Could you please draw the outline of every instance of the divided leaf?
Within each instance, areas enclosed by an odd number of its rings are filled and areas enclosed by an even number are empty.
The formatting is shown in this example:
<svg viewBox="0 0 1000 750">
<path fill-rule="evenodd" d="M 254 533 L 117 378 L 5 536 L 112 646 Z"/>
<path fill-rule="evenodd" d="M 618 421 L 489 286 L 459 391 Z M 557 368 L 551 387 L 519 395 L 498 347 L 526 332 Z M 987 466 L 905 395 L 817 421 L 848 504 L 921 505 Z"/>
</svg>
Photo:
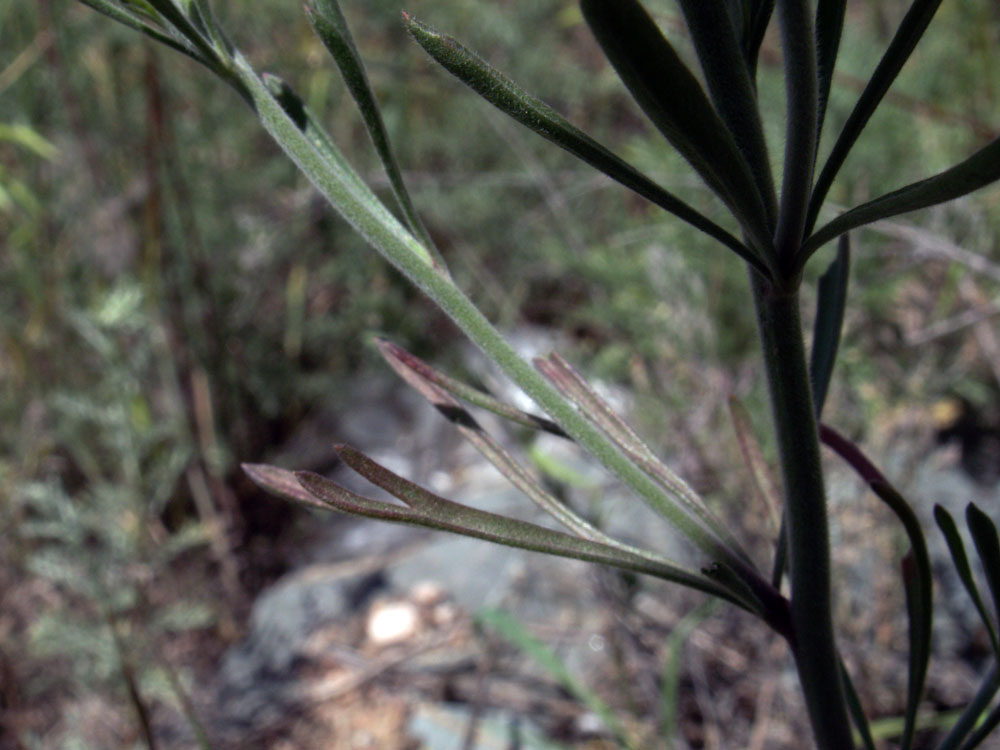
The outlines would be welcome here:
<svg viewBox="0 0 1000 750">
<path fill-rule="evenodd" d="M 444 272 L 445 266 L 411 199 L 395 156 L 393 152 L 377 101 L 370 85 L 364 65 L 337 0 L 308 0 L 306 11 L 312 27 L 334 59 L 361 114 L 366 128 L 388 178 L 397 202 L 411 231 L 427 248 L 437 268 Z"/>
<path fill-rule="evenodd" d="M 406 507 L 369 499 L 352 492 L 321 476 L 307 472 L 296 472 L 296 477 L 304 489 L 329 506 L 347 513 L 456 533 L 517 548 L 608 565 L 673 581 L 722 598 L 746 609 L 748 605 L 738 600 L 736 595 L 697 572 L 677 565 L 519 520 L 476 509 L 444 499 L 395 474 L 347 446 L 334 446 L 337 453 L 346 463 L 371 482 L 406 503 Z"/>
<path fill-rule="evenodd" d="M 420 46 L 443 67 L 493 105 L 518 122 L 655 204 L 715 239 L 736 253 L 764 275 L 769 276 L 768 269 L 758 255 L 730 233 L 654 182 L 595 140 L 571 124 L 549 106 L 520 87 L 456 40 L 404 14 L 407 29 Z"/>
</svg>

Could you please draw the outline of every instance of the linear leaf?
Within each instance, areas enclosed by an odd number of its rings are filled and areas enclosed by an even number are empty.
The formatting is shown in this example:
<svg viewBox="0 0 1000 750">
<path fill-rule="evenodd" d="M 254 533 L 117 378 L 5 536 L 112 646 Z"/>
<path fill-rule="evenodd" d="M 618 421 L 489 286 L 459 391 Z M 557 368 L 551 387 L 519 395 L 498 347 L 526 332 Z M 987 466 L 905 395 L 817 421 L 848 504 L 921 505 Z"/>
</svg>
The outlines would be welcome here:
<svg viewBox="0 0 1000 750">
<path fill-rule="evenodd" d="M 892 510 L 903 524 L 912 548 L 902 560 L 902 568 L 909 623 L 909 662 L 907 703 L 904 720 L 904 728 L 900 746 L 904 750 L 910 750 L 916 729 L 917 713 L 924 687 L 931 648 L 932 618 L 933 614 L 931 565 L 925 539 L 916 515 L 907 501 L 887 482 L 871 482 L 871 488 Z"/>
<path fill-rule="evenodd" d="M 598 142 L 571 124 L 545 103 L 525 91 L 503 74 L 456 40 L 404 14 L 407 29 L 422 48 L 449 72 L 497 108 L 518 122 L 657 205 L 722 243 L 767 276 L 769 271 L 760 258 L 737 238 L 680 199 L 664 189 Z"/>
<path fill-rule="evenodd" d="M 752 481 L 752 487 L 761 505 L 766 508 L 775 526 L 780 526 L 780 521 L 782 502 L 780 488 L 772 471 L 765 461 L 760 443 L 754 432 L 748 409 L 732 395 L 729 400 L 730 413 L 745 466 Z"/>
<path fill-rule="evenodd" d="M 610 62 L 641 108 L 666 138 L 695 169 L 705 182 L 729 207 L 763 259 L 769 261 L 773 259 L 773 243 L 767 220 L 767 211 L 750 169 L 729 131 L 712 106 L 697 80 L 659 30 L 655 22 L 636 0 L 580 0 L 584 17 Z"/>
<path fill-rule="evenodd" d="M 958 750 L 962 743 L 975 728 L 983 713 L 989 706 L 993 697 L 1000 688 L 1000 679 L 998 679 L 998 663 L 993 663 L 985 676 L 971 701 L 966 705 L 958 719 L 938 746 L 936 750 Z"/>
<path fill-rule="evenodd" d="M 145 16 L 141 16 L 130 10 L 126 10 L 107 0 L 79 0 L 84 4 L 118 22 L 140 32 L 161 43 L 201 63 L 206 62 L 197 52 L 187 45 L 180 42 L 161 29 L 151 24 Z M 158 18 L 162 23 L 162 18 Z"/>
<path fill-rule="evenodd" d="M 815 33 L 810 4 L 801 0 L 777 0 L 783 52 L 786 99 L 786 111 L 785 148 L 780 207 L 775 235 L 776 252 L 779 259 L 786 264 L 798 255 L 804 237 L 806 213 L 815 165 L 818 134 L 818 95 L 817 91 Z"/>
<path fill-rule="evenodd" d="M 399 376 L 425 398 L 446 418 L 453 423 L 462 435 L 472 443 L 477 450 L 519 489 L 542 509 L 579 536 L 617 546 L 621 545 L 579 516 L 563 503 L 542 488 L 538 481 L 501 446 L 462 406 L 454 397 L 426 377 L 405 359 L 398 357 L 387 342 L 379 341 L 377 345 L 384 358 Z M 343 456 L 348 465 L 364 475 L 373 470 L 371 462 L 355 452 L 345 448 Z"/>
<path fill-rule="evenodd" d="M 736 26 L 732 20 L 737 14 L 742 22 L 742 0 L 679 0 L 715 109 L 728 129 L 751 171 L 767 212 L 769 226 L 774 227 L 777 209 L 774 184 L 753 82 L 743 54 Z"/>
<path fill-rule="evenodd" d="M 293 472 L 270 465 L 243 463 L 240 467 L 254 483 L 272 494 L 313 509 L 329 511 L 329 507 L 303 488 Z"/>
<path fill-rule="evenodd" d="M 943 506 L 935 505 L 934 512 L 934 518 L 945 539 L 957 573 L 979 614 L 988 633 L 996 658 L 1000 661 L 1000 642 L 998 638 L 997 630 L 983 600 L 975 580 L 958 527 L 951 515 Z"/>
<path fill-rule="evenodd" d="M 744 44 L 747 62 L 752 79 L 756 74 L 759 52 L 775 6 L 775 0 L 750 0 L 752 8 Z"/>
<path fill-rule="evenodd" d="M 725 547 L 739 554 L 745 563 L 752 567 L 749 556 L 744 552 L 736 539 L 710 511 L 702 498 L 680 477 L 661 461 L 633 430 L 565 359 L 553 352 L 548 358 L 536 358 L 533 363 L 541 373 L 580 409 L 581 413 L 607 435 L 627 457 L 679 501 L 684 511 L 718 538 Z M 650 506 L 674 524 L 679 509 L 672 504 L 658 502 Z"/>
<path fill-rule="evenodd" d="M 337 0 L 309 0 L 306 7 L 307 15 L 315 31 L 334 59 L 361 114 L 369 135 L 385 171 L 400 209 L 410 230 L 429 250 L 436 264 L 441 270 L 445 270 L 445 265 L 415 207 L 406 186 L 399 166 L 391 146 L 378 103 L 370 84 L 364 65 Z"/>
<path fill-rule="evenodd" d="M 515 423 L 533 429 L 539 429 L 554 435 L 565 438 L 569 437 L 559 425 L 549 419 L 525 412 L 501 401 L 480 390 L 448 376 L 432 367 L 428 363 L 402 348 L 384 339 L 376 338 L 376 345 L 382 355 L 391 366 L 396 367 L 394 361 L 418 374 L 421 378 L 432 383 L 471 405 L 484 409 Z"/>
<path fill-rule="evenodd" d="M 390 261 L 412 278 L 420 264 L 434 269 L 433 261 L 427 249 L 409 233 L 367 186 L 347 166 L 347 161 L 341 156 L 331 160 L 330 154 L 317 147 L 314 133 L 310 138 L 290 115 L 248 64 L 238 51 L 234 57 L 234 73 L 244 87 L 263 125 L 303 173 L 312 181 L 331 204 L 370 244 L 384 252 Z M 337 152 L 336 147 L 330 142 L 330 148 Z"/>
<path fill-rule="evenodd" d="M 842 129 L 816 181 L 810 201 L 806 232 L 811 232 L 832 183 L 860 135 L 928 27 L 942 0 L 914 0 Z"/>
<path fill-rule="evenodd" d="M 867 482 L 874 493 L 890 508 L 902 525 L 910 543 L 910 550 L 903 559 L 902 569 L 909 623 L 909 666 L 907 700 L 901 749 L 909 750 L 916 730 L 917 712 L 924 688 L 931 647 L 933 601 L 931 565 L 925 538 L 917 516 L 910 505 L 854 443 L 848 440 L 827 425 L 821 424 L 820 433 L 821 441 L 831 448 Z"/>
<path fill-rule="evenodd" d="M 950 201 L 980 189 L 1000 179 L 1000 137 L 959 164 L 936 175 L 896 190 L 846 212 L 831 221 L 813 234 L 804 245 L 801 262 L 803 266 L 808 257 L 827 242 L 852 229 L 883 219 Z"/>
<path fill-rule="evenodd" d="M 818 94 L 817 139 L 821 135 L 822 130 L 844 23 L 847 4 L 846 0 L 818 0 L 816 14 L 816 45 Z"/>
<path fill-rule="evenodd" d="M 600 563 L 662 578 L 715 595 L 745 607 L 733 595 L 699 573 L 682 567 L 653 561 L 635 554 L 530 523 L 479 510 L 438 497 L 376 464 L 377 469 L 363 476 L 406 503 L 406 507 L 369 499 L 352 492 L 321 476 L 307 472 L 297 472 L 296 476 L 303 487 L 323 502 L 346 513 L 452 532 L 526 550 Z M 339 454 L 345 446 L 336 446 Z"/>
<path fill-rule="evenodd" d="M 810 362 L 810 373 L 817 419 L 821 416 L 836 359 L 843 327 L 850 267 L 850 255 L 849 236 L 845 234 L 841 236 L 836 257 L 819 280 L 816 316 Z"/>
<path fill-rule="evenodd" d="M 1000 628 L 1000 540 L 996 527 L 991 519 L 972 502 L 966 508 L 966 516 L 967 524 L 983 566 L 984 572 L 994 603 L 996 617 L 995 624 Z"/>
</svg>

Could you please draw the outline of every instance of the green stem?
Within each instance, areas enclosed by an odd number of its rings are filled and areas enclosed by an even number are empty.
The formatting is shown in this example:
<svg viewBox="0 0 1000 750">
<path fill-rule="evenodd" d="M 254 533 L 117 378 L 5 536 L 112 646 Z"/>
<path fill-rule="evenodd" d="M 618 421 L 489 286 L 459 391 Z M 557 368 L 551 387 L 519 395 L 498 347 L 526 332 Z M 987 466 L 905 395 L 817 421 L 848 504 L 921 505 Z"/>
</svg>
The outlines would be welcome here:
<svg viewBox="0 0 1000 750">
<path fill-rule="evenodd" d="M 822 750 L 843 750 L 854 746 L 835 644 L 831 611 L 830 555 L 827 518 L 817 425 L 815 421 L 799 312 L 798 291 L 776 291 L 755 273 L 751 275 L 786 496 L 785 519 L 788 537 L 788 570 L 791 587 L 791 637 L 789 641 L 793 651 L 817 745 Z"/>
</svg>

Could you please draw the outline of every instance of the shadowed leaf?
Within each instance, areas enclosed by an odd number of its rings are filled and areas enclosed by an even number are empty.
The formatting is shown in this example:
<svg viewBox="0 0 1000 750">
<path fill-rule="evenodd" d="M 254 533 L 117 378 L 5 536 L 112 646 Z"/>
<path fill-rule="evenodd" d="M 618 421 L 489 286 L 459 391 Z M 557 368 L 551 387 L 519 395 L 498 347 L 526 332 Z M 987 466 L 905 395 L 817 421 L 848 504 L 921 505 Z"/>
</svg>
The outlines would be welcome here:
<svg viewBox="0 0 1000 750">
<path fill-rule="evenodd" d="M 896 32 L 893 39 L 853 109 L 816 181 L 809 205 L 806 231 L 811 232 L 830 187 L 861 133 L 926 30 L 942 0 L 914 0 Z M 830 0 L 827 5 L 842 4 L 842 0 Z M 837 11 L 831 8 L 825 12 L 831 15 Z"/>
<path fill-rule="evenodd" d="M 679 0 L 708 88 L 712 103 L 750 168 L 767 214 L 767 224 L 773 228 L 777 210 L 774 184 L 753 82 L 744 56 L 738 31 L 743 29 L 744 0 Z"/>
<path fill-rule="evenodd" d="M 1000 642 L 998 638 L 997 631 L 987 610 L 974 577 L 958 527 L 951 515 L 945 508 L 939 505 L 935 505 L 934 512 L 934 518 L 946 541 L 956 571 L 966 590 L 977 609 L 987 631 L 997 659 L 1000 660 Z"/>
<path fill-rule="evenodd" d="M 293 472 L 270 465 L 243 463 L 241 468 L 253 482 L 263 489 L 273 494 L 296 503 L 315 509 L 329 511 L 330 507 L 305 490 L 301 485 Z"/>
<path fill-rule="evenodd" d="M 844 688 L 846 701 L 850 715 L 865 750 L 875 750 L 875 742 L 872 736 L 870 725 L 859 696 L 848 671 L 841 660 L 840 667 Z"/>
<path fill-rule="evenodd" d="M 818 0 L 816 14 L 816 43 L 818 96 L 817 138 L 822 131 L 828 101 L 846 13 L 847 0 Z"/>
<path fill-rule="evenodd" d="M 991 519 L 974 504 L 970 503 L 966 510 L 966 516 L 967 524 L 983 566 L 984 573 L 993 598 L 996 618 L 994 624 L 1000 628 L 1000 541 L 996 527 Z"/>
<path fill-rule="evenodd" d="M 802 259 L 803 265 L 808 257 L 827 242 L 850 230 L 873 222 L 953 200 L 980 189 L 1000 179 L 1000 137 L 962 162 L 939 174 L 889 193 L 846 212 L 819 229 L 805 244 Z"/>
<path fill-rule="evenodd" d="M 821 416 L 838 351 L 843 325 L 849 279 L 850 261 L 850 249 L 848 235 L 841 235 L 836 258 L 819 279 L 817 304 L 810 364 L 810 373 L 817 419 Z"/>
<path fill-rule="evenodd" d="M 745 55 L 752 78 L 756 75 L 759 53 L 761 46 L 775 6 L 775 0 L 749 0 L 750 9 L 749 20 L 744 40 Z"/>
<path fill-rule="evenodd" d="M 714 109 L 698 81 L 659 30 L 655 22 L 636 0 L 581 0 L 584 17 L 608 59 L 636 101 L 653 123 L 729 208 L 753 243 L 762 260 L 773 261 L 773 242 L 768 225 L 766 208 L 751 171 L 728 129 Z"/>
<path fill-rule="evenodd" d="M 388 178 L 398 204 L 410 229 L 428 249 L 436 266 L 445 272 L 445 265 L 417 212 L 404 182 L 400 168 L 393 152 L 378 104 L 369 82 L 364 65 L 337 0 L 308 0 L 306 8 L 309 20 L 317 34 L 334 59 L 351 95 L 358 107 L 367 130 Z"/>
<path fill-rule="evenodd" d="M 917 712 L 923 692 L 930 655 L 933 608 L 932 577 L 930 559 L 922 529 L 915 513 L 910 505 L 856 445 L 825 424 L 820 425 L 820 435 L 822 442 L 831 448 L 867 482 L 872 490 L 893 512 L 901 523 L 911 545 L 902 562 L 902 575 L 905 589 L 909 627 L 909 665 L 907 699 L 901 748 L 910 750 L 917 726 Z"/>
<path fill-rule="evenodd" d="M 545 103 L 528 93 L 456 40 L 404 14 L 406 27 L 420 46 L 447 70 L 493 105 L 518 122 L 657 205 L 722 243 L 767 276 L 769 271 L 758 256 L 730 233 L 654 182 L 599 143 L 571 124 Z"/>
</svg>

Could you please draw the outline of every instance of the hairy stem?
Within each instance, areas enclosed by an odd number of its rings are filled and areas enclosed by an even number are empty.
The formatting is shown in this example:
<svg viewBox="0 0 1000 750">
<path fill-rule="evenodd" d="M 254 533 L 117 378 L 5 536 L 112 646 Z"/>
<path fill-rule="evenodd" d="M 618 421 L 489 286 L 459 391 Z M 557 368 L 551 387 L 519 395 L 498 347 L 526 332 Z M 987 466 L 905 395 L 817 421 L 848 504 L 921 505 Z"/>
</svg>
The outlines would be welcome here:
<svg viewBox="0 0 1000 750">
<path fill-rule="evenodd" d="M 840 750 L 853 747 L 845 696 L 839 676 L 839 665 L 833 631 L 831 606 L 830 556 L 826 506 L 817 426 L 814 415 L 800 321 L 798 292 L 776 291 L 756 274 L 752 274 L 755 303 L 782 469 L 785 495 L 785 520 L 788 536 L 788 568 L 791 585 L 791 603 L 792 647 L 817 745 L 822 750 Z"/>
</svg>

